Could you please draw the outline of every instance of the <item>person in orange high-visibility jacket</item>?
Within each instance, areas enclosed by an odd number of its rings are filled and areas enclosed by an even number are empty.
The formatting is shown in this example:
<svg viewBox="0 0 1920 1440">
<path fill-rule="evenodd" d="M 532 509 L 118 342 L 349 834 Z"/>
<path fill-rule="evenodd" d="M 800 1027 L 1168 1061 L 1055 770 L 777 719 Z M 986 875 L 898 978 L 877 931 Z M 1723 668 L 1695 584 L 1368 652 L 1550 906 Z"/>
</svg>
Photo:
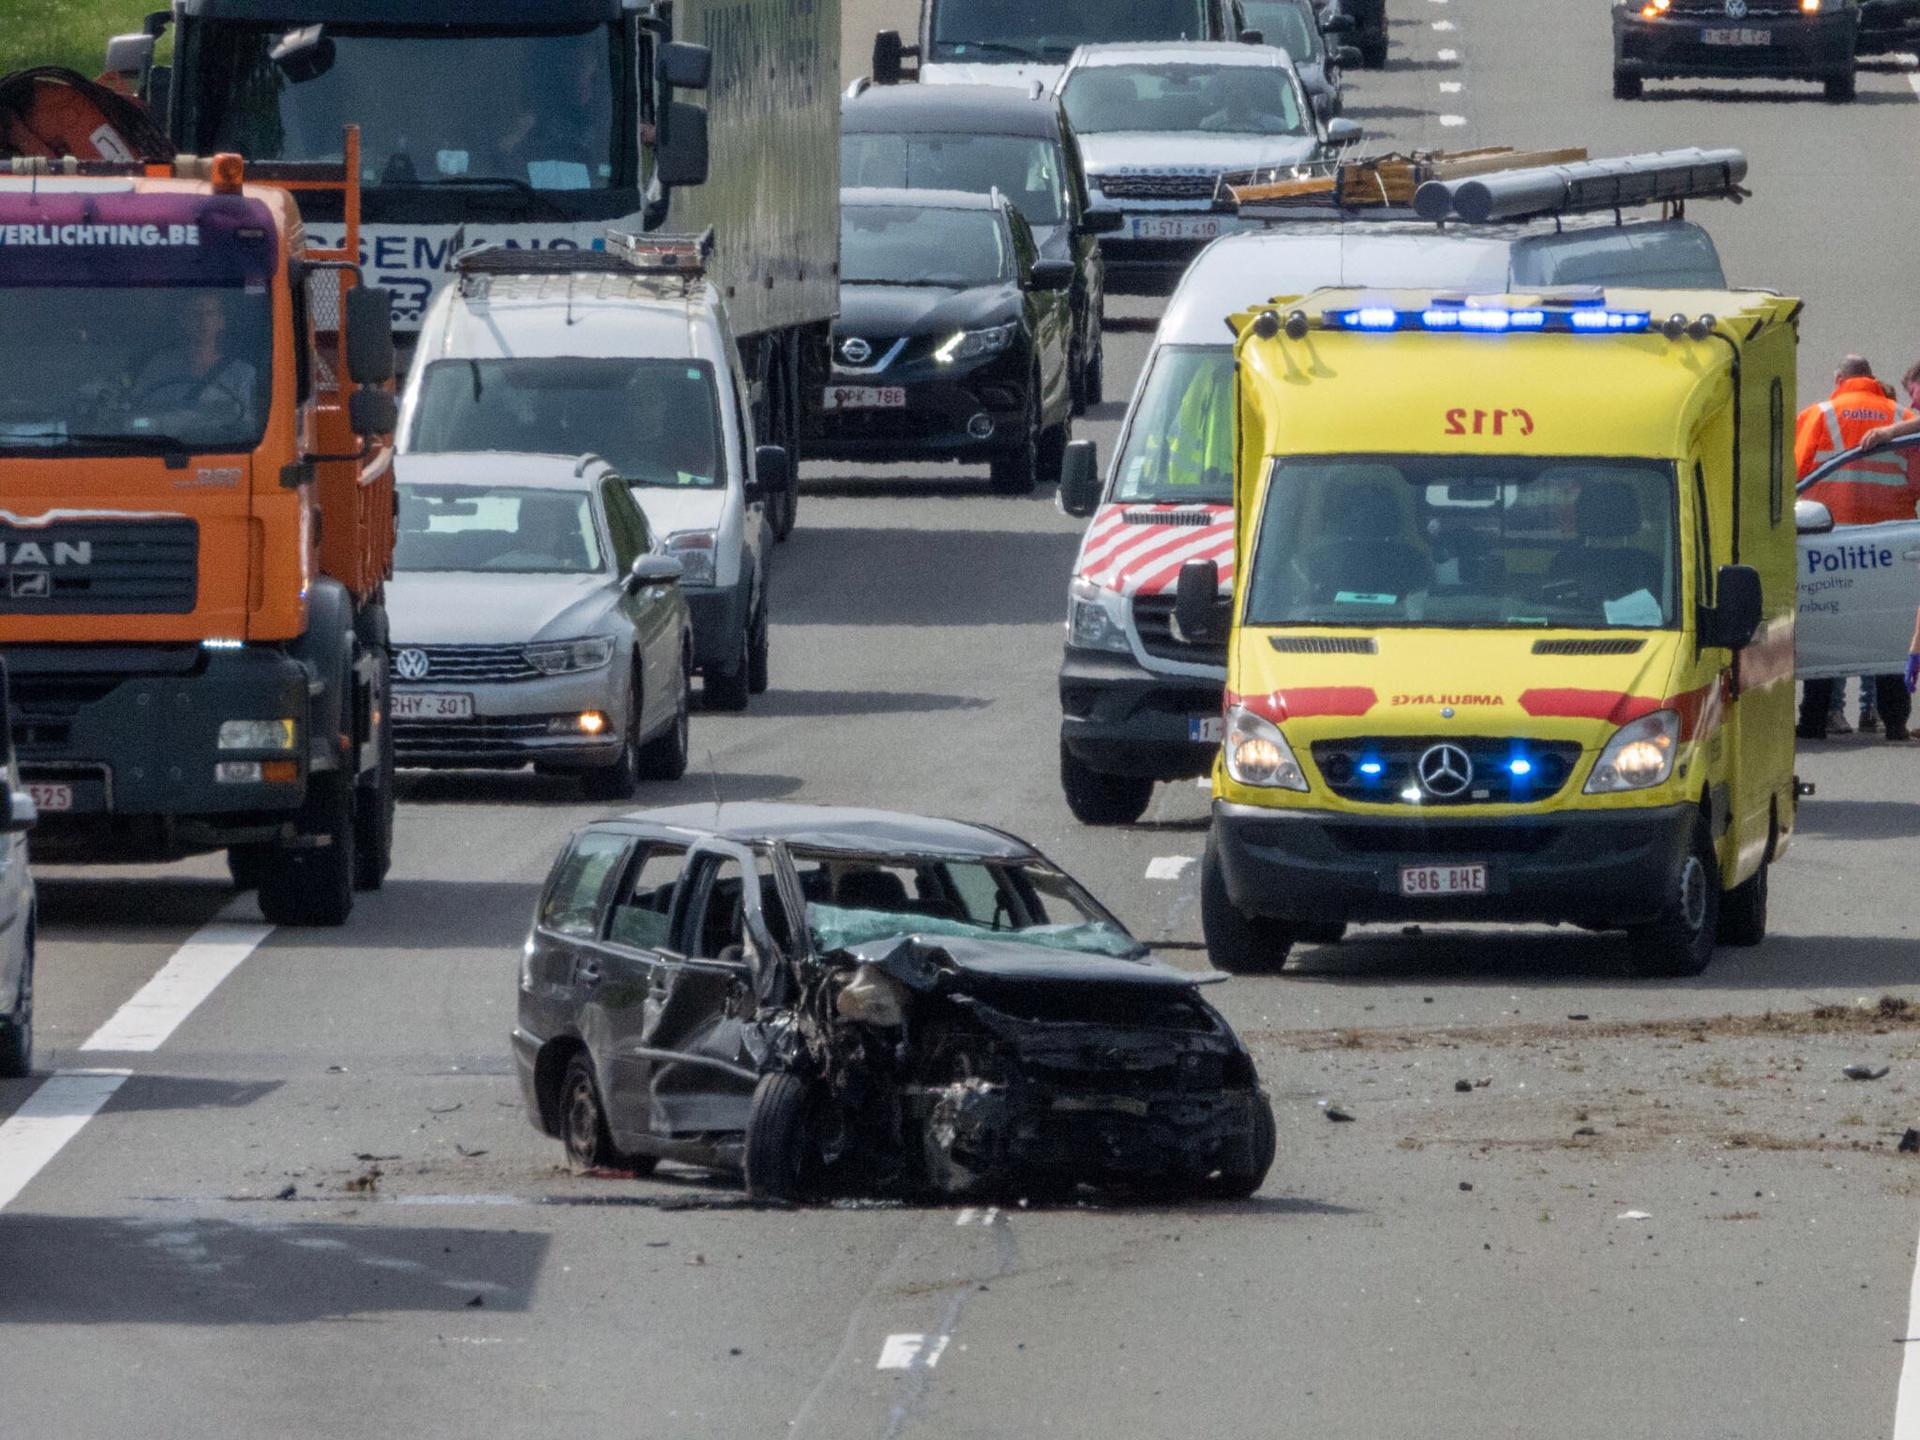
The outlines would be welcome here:
<svg viewBox="0 0 1920 1440">
<path fill-rule="evenodd" d="M 1796 432 L 1796 470 L 1801 479 L 1827 460 L 1872 438 L 1877 442 L 1920 423 L 1920 415 L 1891 398 L 1864 358 L 1851 354 L 1838 366 L 1832 396 L 1801 411 Z M 1801 498 L 1825 504 L 1837 527 L 1915 519 L 1920 490 L 1903 454 L 1885 452 L 1855 460 L 1801 494 Z M 1875 710 L 1888 741 L 1906 742 L 1912 701 L 1901 675 L 1862 677 L 1862 724 Z M 1798 731 L 1801 738 L 1823 738 L 1833 731 L 1846 732 L 1843 714 L 1835 718 L 1843 692 L 1837 680 L 1809 680 L 1804 686 Z"/>
</svg>

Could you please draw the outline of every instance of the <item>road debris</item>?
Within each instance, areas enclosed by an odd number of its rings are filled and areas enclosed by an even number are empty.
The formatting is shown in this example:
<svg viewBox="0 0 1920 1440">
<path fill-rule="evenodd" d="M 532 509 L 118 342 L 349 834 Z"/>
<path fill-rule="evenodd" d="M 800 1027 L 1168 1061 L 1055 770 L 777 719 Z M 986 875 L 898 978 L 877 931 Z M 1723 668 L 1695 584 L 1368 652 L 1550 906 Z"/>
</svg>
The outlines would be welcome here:
<svg viewBox="0 0 1920 1440">
<path fill-rule="evenodd" d="M 1874 1081 L 1884 1077 L 1890 1073 L 1890 1067 L 1884 1066 L 1876 1068 L 1867 1063 L 1855 1063 L 1843 1067 L 1841 1073 L 1847 1078 L 1854 1081 Z"/>
<path fill-rule="evenodd" d="M 1628 1210 L 1615 1217 L 1619 1220 L 1643 1220 L 1652 1218 L 1651 1213 L 1639 1210 Z"/>
<path fill-rule="evenodd" d="M 1327 1106 L 1325 1110 L 1326 1118 L 1333 1122 L 1353 1122 L 1356 1117 L 1342 1108 L 1335 1106 Z"/>
<path fill-rule="evenodd" d="M 1910 1127 L 1906 1130 L 1898 1144 L 1898 1153 L 1920 1153 L 1920 1129 Z"/>
<path fill-rule="evenodd" d="M 1456 1081 L 1454 1085 L 1454 1091 L 1461 1093 L 1471 1093 L 1474 1087 L 1470 1080 L 1463 1078 Z"/>
</svg>

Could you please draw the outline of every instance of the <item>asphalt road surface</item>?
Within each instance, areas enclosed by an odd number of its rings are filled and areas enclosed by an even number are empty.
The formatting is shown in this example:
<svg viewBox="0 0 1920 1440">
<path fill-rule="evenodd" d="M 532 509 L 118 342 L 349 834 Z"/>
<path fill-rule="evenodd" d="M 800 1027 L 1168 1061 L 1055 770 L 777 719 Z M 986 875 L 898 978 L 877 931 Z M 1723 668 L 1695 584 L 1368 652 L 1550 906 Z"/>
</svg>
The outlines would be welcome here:
<svg viewBox="0 0 1920 1440">
<path fill-rule="evenodd" d="M 536 889 L 564 835 L 602 810 L 533 775 L 408 777 L 393 878 L 341 931 L 269 931 L 211 861 L 136 872 L 43 871 L 38 1076 L 0 1085 L 0 1435 L 25 1437 L 758 1436 L 1875 1436 L 1920 1426 L 1913 1402 L 1895 1422 L 1920 1213 L 1920 1159 L 1894 1150 L 1920 1112 L 1920 963 L 1920 754 L 1849 742 L 1808 747 L 1800 769 L 1820 787 L 1773 888 L 1774 937 L 1685 983 L 1627 982 L 1618 939 L 1554 931 L 1364 929 L 1286 978 L 1238 979 L 1214 993 L 1253 1046 L 1279 1115 L 1280 1156 L 1262 1193 L 1235 1206 L 748 1209 L 731 1184 L 667 1167 L 652 1181 L 573 1179 L 522 1117 L 507 1054 L 516 958 Z M 743 717 L 695 716 L 696 773 L 647 800 L 772 798 L 872 804 L 982 818 L 1034 838 L 1178 963 L 1201 966 L 1195 873 L 1205 809 L 1199 788 L 1164 786 L 1145 825 L 1095 833 L 1073 823 L 1056 791 L 1054 670 L 1076 526 L 1051 501 L 992 498 L 983 471 L 808 469 L 798 532 L 777 558 L 772 690 Z M 1355 77 L 1348 113 L 1401 145 L 1585 143 L 1598 152 L 1698 143 L 1746 146 L 1755 196 L 1744 207 L 1701 206 L 1737 281 L 1804 295 L 1807 385 L 1856 347 L 1896 374 L 1920 349 L 1907 268 L 1910 157 L 1920 129 L 1912 71 L 1876 66 L 1850 108 L 1821 104 L 1810 88 L 1656 85 L 1639 105 L 1609 99 L 1606 7 L 1593 0 L 1395 0 L 1391 67 Z M 1144 352 L 1151 307 L 1119 303 L 1108 393 L 1123 397 Z M 905 6 L 850 0 L 846 21 L 850 75 L 879 23 L 912 26 Z M 1893 1066 L 1885 1080 L 1852 1085 L 1838 1067 L 1859 1058 Z M 1080 427 L 1111 450 L 1119 404 Z"/>
</svg>

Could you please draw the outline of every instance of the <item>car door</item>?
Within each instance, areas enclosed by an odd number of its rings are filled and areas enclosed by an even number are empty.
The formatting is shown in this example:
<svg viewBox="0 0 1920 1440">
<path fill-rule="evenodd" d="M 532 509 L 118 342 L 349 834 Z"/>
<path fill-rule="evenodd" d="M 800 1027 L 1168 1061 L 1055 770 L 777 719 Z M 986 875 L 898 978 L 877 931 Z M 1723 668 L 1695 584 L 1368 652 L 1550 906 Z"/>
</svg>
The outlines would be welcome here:
<svg viewBox="0 0 1920 1440">
<path fill-rule="evenodd" d="M 1003 210 L 1009 226 L 1016 271 L 1023 293 L 1023 303 L 1035 344 L 1036 362 L 1041 375 L 1043 419 L 1052 424 L 1057 417 L 1070 412 L 1072 400 L 1069 357 L 1073 339 L 1073 317 L 1069 292 L 1040 290 L 1032 286 L 1029 276 L 1040 253 L 1029 226 L 1017 208 L 1009 206 Z"/>
<path fill-rule="evenodd" d="M 1824 507 L 1797 505 L 1799 578 L 1796 629 L 1796 673 L 1802 680 L 1904 672 L 1920 601 L 1920 518 L 1872 525 L 1831 527 L 1810 522 Z M 1811 472 L 1798 486 L 1802 492 L 1853 457 L 1849 451 Z M 1920 435 L 1895 444 L 1910 465 L 1920 465 Z"/>
<path fill-rule="evenodd" d="M 1062 107 L 1056 106 L 1061 137 L 1063 185 L 1071 255 L 1076 268 L 1076 280 L 1070 297 L 1071 337 L 1081 348 L 1082 354 L 1089 356 L 1101 349 L 1101 330 L 1104 299 L 1104 256 L 1099 237 L 1090 230 L 1087 219 L 1091 200 L 1080 149 Z"/>
<path fill-rule="evenodd" d="M 607 958 L 600 942 L 606 925 L 609 898 L 636 842 L 634 834 L 591 827 L 576 834 L 554 868 L 541 901 L 522 965 L 521 1022 L 525 1030 L 545 1042 L 571 1033 L 585 1042 L 603 1098 L 611 1093 L 614 1038 L 618 1023 L 608 1006 L 622 999 L 617 986 L 609 989 Z"/>
<path fill-rule="evenodd" d="M 684 905 L 689 842 L 662 832 L 642 833 L 617 882 L 598 945 L 599 1008 L 605 1022 L 609 1063 L 603 1093 L 616 1143 L 632 1147 L 644 1136 L 662 1133 L 652 1102 L 653 1066 L 659 1054 L 654 1040 L 662 1019 L 663 969 L 681 961 L 673 941 L 679 906 Z"/>
<path fill-rule="evenodd" d="M 634 630 L 639 661 L 642 702 L 641 734 L 650 734 L 677 710 L 680 681 L 679 613 L 682 602 L 671 586 L 658 584 L 628 589 L 622 606 Z M 644 513 L 624 480 L 611 475 L 601 482 L 601 499 L 617 562 L 623 575 L 628 573 L 635 559 L 654 550 L 653 538 Z"/>
<path fill-rule="evenodd" d="M 755 977 L 785 972 L 792 932 L 772 874 L 772 857 L 730 842 L 708 841 L 690 854 L 685 904 L 676 917 L 677 952 L 663 957 L 654 992 L 660 1018 L 653 1032 L 651 1097 L 656 1127 L 677 1133 L 743 1132 L 760 1069 L 751 1047 L 758 1002 Z"/>
</svg>

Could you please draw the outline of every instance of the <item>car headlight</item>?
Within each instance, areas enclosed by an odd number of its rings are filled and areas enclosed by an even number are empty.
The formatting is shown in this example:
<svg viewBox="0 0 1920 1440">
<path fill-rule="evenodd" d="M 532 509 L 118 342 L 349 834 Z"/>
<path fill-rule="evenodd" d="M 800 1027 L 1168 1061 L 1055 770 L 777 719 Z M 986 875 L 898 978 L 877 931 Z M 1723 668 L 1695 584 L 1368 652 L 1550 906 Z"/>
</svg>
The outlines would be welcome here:
<svg viewBox="0 0 1920 1440">
<path fill-rule="evenodd" d="M 1083 579 L 1077 579 L 1071 584 L 1067 636 L 1067 647 L 1127 654 L 1132 651 L 1123 623 L 1108 608 L 1108 600 L 1121 601 L 1122 597 Z"/>
<path fill-rule="evenodd" d="M 1680 717 L 1674 710 L 1660 710 L 1619 728 L 1602 752 L 1584 789 L 1592 795 L 1646 789 L 1663 783 L 1672 775 L 1680 732 Z"/>
<path fill-rule="evenodd" d="M 937 363 L 947 364 L 994 355 L 1006 349 L 1012 342 L 1018 331 L 1018 322 L 983 329 L 956 332 L 935 349 L 933 356 Z"/>
<path fill-rule="evenodd" d="M 1225 763 L 1229 776 L 1235 781 L 1245 785 L 1305 792 L 1310 787 L 1285 737 L 1275 724 L 1242 707 L 1235 706 L 1228 711 L 1223 746 Z"/>
<path fill-rule="evenodd" d="M 527 661 L 544 675 L 557 675 L 598 669 L 610 663 L 616 644 L 612 637 L 590 637 L 581 639 L 529 646 L 524 651 Z"/>
<path fill-rule="evenodd" d="M 709 587 L 716 583 L 717 536 L 715 530 L 680 531 L 668 537 L 666 547 L 669 554 L 680 562 L 683 568 L 682 584 Z"/>
</svg>

